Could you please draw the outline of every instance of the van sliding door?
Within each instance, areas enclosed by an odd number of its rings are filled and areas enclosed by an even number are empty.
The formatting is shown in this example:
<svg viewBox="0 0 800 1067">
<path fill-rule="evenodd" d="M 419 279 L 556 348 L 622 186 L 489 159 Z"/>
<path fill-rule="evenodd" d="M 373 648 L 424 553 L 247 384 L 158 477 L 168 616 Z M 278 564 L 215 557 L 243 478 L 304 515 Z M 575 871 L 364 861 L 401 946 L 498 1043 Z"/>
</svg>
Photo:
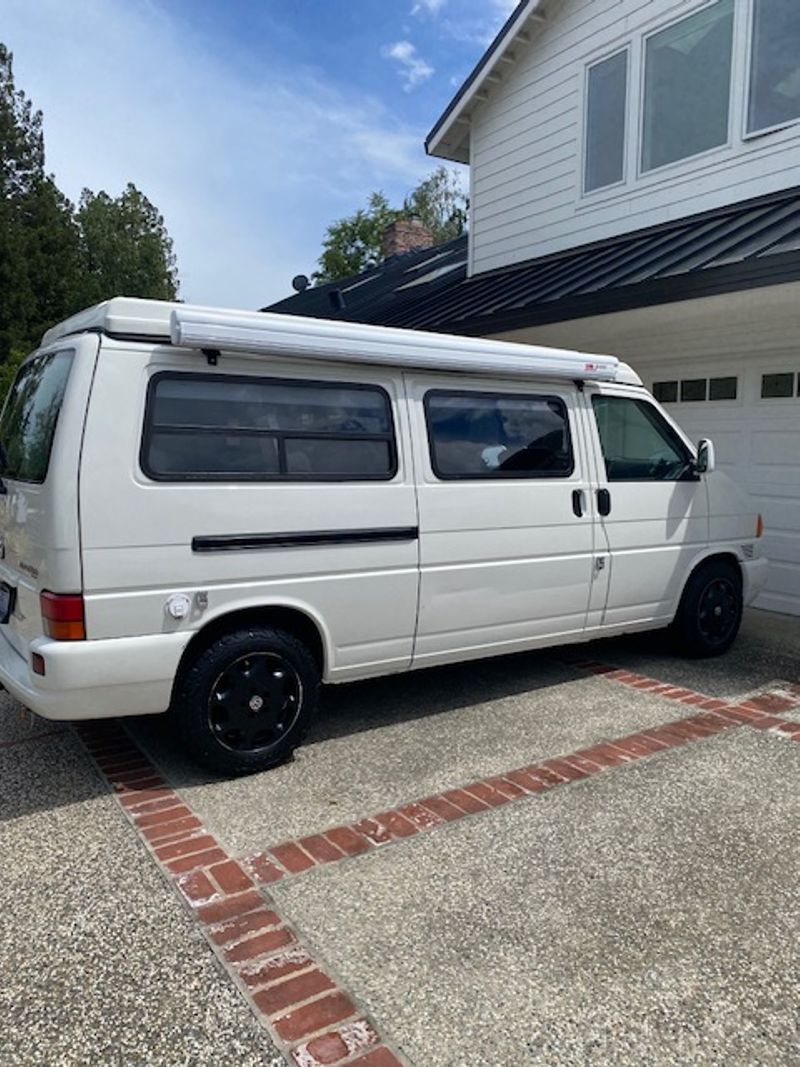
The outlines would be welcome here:
<svg viewBox="0 0 800 1067">
<path fill-rule="evenodd" d="M 419 621 L 414 653 L 414 665 L 513 651 L 584 633 L 590 599 L 595 531 L 583 412 L 576 388 L 506 381 L 454 387 L 453 378 L 417 377 L 408 379 L 415 439 L 422 444 L 422 455 L 416 454 L 419 503 L 421 583 Z"/>
</svg>

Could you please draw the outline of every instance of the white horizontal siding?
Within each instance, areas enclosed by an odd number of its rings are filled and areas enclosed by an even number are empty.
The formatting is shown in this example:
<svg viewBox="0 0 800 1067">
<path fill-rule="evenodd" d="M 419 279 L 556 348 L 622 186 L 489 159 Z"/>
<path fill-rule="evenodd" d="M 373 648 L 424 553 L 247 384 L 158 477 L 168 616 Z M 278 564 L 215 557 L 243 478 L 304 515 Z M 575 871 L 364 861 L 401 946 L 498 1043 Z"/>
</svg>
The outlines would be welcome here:
<svg viewBox="0 0 800 1067">
<path fill-rule="evenodd" d="M 638 145 L 629 145 L 628 180 L 622 186 L 581 197 L 583 90 L 586 64 L 611 52 L 641 34 L 703 6 L 706 0 L 564 0 L 552 6 L 547 20 L 528 47 L 516 46 L 517 59 L 473 116 L 471 136 L 471 174 L 472 200 L 470 261 L 472 273 L 490 270 L 800 184 L 800 125 L 746 141 L 741 138 L 744 97 L 744 43 L 750 0 L 737 0 L 734 78 L 730 144 L 639 178 L 633 174 Z M 629 91 L 638 117 L 638 81 L 633 69 Z"/>
</svg>

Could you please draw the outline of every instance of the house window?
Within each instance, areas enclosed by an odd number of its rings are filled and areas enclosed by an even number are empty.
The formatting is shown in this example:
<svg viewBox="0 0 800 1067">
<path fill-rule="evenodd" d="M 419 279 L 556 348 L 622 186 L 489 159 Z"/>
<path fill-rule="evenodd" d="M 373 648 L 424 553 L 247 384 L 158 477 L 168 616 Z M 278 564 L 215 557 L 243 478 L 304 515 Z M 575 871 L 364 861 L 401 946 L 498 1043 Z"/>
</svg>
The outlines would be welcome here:
<svg viewBox="0 0 800 1067">
<path fill-rule="evenodd" d="M 628 50 L 626 49 L 592 66 L 588 69 L 587 92 L 584 188 L 587 192 L 621 182 L 624 176 L 625 125 L 628 67 Z"/>
<path fill-rule="evenodd" d="M 796 0 L 754 0 L 752 35 L 752 48 L 747 129 L 748 133 L 771 128 L 800 118 L 800 3 Z"/>
<path fill-rule="evenodd" d="M 707 379 L 681 380 L 681 389 L 680 394 L 682 402 L 706 401 L 707 397 Z"/>
<path fill-rule="evenodd" d="M 653 394 L 656 400 L 661 403 L 675 403 L 678 399 L 678 381 L 667 381 L 655 382 L 653 388 Z"/>
<path fill-rule="evenodd" d="M 709 382 L 709 400 L 713 401 L 728 400 L 735 400 L 737 397 L 737 378 L 734 376 L 729 377 L 711 378 Z"/>
<path fill-rule="evenodd" d="M 761 397 L 770 399 L 781 398 L 790 398 L 794 396 L 795 388 L 795 375 L 792 373 L 774 373 L 762 375 Z"/>
<path fill-rule="evenodd" d="M 649 37 L 646 41 L 643 132 L 641 167 L 644 172 L 697 154 L 728 142 L 734 1 L 718 0 L 713 4 Z"/>
<path fill-rule="evenodd" d="M 382 389 L 354 384 L 302 381 L 212 374 L 201 375 L 164 372 L 153 377 L 148 392 L 144 436 L 141 452 L 142 468 L 150 478 L 166 481 L 351 481 L 391 479 L 398 468 L 389 398 Z"/>
</svg>

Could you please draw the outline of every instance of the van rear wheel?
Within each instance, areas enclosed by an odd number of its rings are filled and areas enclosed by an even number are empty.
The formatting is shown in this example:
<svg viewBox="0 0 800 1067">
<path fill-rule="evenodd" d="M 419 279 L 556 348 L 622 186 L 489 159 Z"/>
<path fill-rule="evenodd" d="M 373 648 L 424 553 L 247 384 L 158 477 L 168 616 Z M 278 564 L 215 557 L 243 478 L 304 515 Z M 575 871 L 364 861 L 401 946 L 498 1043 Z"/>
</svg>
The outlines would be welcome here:
<svg viewBox="0 0 800 1067">
<path fill-rule="evenodd" d="M 250 773 L 270 768 L 288 759 L 306 732 L 317 705 L 319 684 L 319 670 L 308 648 L 294 636 L 282 630 L 254 626 L 231 632 L 218 638 L 189 664 L 178 685 L 172 710 L 182 742 L 197 762 L 216 772 L 235 775 Z"/>
<path fill-rule="evenodd" d="M 723 654 L 730 648 L 737 635 L 741 622 L 743 607 L 742 581 L 738 569 L 724 560 L 712 560 L 698 569 L 687 582 L 672 628 L 673 634 L 681 650 L 692 658 L 707 658 Z"/>
</svg>

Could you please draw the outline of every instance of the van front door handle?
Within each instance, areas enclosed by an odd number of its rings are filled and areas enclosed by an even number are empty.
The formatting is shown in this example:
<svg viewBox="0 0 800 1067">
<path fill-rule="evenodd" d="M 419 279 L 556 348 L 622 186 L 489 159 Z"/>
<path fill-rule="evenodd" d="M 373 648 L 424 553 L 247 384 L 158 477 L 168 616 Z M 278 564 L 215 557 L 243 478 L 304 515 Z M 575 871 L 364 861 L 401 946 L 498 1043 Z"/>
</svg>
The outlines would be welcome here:
<svg viewBox="0 0 800 1067">
<path fill-rule="evenodd" d="M 583 491 L 579 489 L 575 489 L 572 493 L 572 510 L 576 517 L 583 517 Z"/>
<path fill-rule="evenodd" d="M 608 489 L 597 489 L 597 499 L 598 511 L 601 516 L 608 516 L 611 510 L 611 496 Z"/>
</svg>

